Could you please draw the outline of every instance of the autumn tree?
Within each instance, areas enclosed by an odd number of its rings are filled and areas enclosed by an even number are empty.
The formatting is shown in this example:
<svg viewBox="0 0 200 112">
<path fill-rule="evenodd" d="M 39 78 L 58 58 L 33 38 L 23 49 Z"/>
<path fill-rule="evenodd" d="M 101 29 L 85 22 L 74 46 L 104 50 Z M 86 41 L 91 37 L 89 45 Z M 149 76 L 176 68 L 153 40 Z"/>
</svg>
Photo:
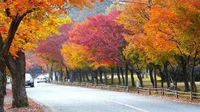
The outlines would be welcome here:
<svg viewBox="0 0 200 112">
<path fill-rule="evenodd" d="M 80 81 L 82 81 L 82 76 L 84 80 L 84 77 L 85 79 L 83 72 L 85 70 L 91 68 L 91 63 L 92 61 L 91 56 L 91 52 L 86 49 L 85 46 L 80 45 L 73 43 L 68 42 L 64 44 L 61 50 L 61 52 L 63 56 L 65 64 L 65 65 L 68 69 L 68 74 L 67 74 L 70 79 L 71 82 L 72 80 L 72 83 L 75 76 L 72 75 L 76 75 L 72 73 L 76 71 L 80 73 L 76 74 L 77 76 L 78 74 L 79 80 Z M 87 75 L 86 77 L 88 77 Z"/>
<path fill-rule="evenodd" d="M 57 66 L 57 70 L 58 68 L 60 69 L 56 71 L 58 71 L 62 74 L 63 67 L 64 65 L 64 61 L 60 51 L 61 47 L 62 49 L 62 44 L 63 44 L 68 41 L 68 30 L 72 29 L 70 24 L 63 24 L 59 29 L 59 33 L 57 34 L 53 34 L 50 36 L 44 41 L 40 41 L 38 44 L 38 46 L 34 51 L 38 56 L 39 57 L 47 61 L 48 62 L 47 65 L 50 76 L 50 79 L 52 79 L 54 65 Z"/>
<path fill-rule="evenodd" d="M 66 43 L 68 44 L 64 44 L 61 50 L 63 56 L 65 61 L 66 65 L 70 67 L 70 69 L 83 69 L 90 66 L 89 62 L 90 62 L 89 60 L 90 56 L 90 52 L 85 49 L 87 48 L 83 48 L 85 47 L 77 44 L 71 43 Z"/>
<path fill-rule="evenodd" d="M 189 85 L 188 83 L 189 75 L 190 73 L 191 87 L 191 91 L 195 91 L 196 86 L 194 82 L 194 78 L 193 74 L 194 72 L 194 68 L 196 64 L 196 58 L 198 57 L 199 47 L 199 42 L 200 42 L 197 37 L 199 36 L 198 29 L 199 25 L 198 24 L 199 20 L 197 16 L 195 15 L 199 15 L 199 1 L 195 0 L 188 1 L 180 0 L 172 0 L 170 1 L 155 1 L 156 4 L 152 7 L 151 13 L 151 17 L 150 21 L 146 23 L 145 28 L 147 33 L 148 39 L 150 39 L 154 40 L 152 44 L 157 45 L 155 48 L 165 53 L 173 52 L 173 56 L 179 66 L 180 66 L 182 73 L 181 73 L 183 77 L 185 86 L 185 91 L 189 91 Z M 190 66 L 192 66 L 192 70 L 190 70 Z M 165 14 L 164 16 L 162 15 Z"/>
<path fill-rule="evenodd" d="M 70 33 L 70 40 L 74 43 L 86 46 L 87 49 L 92 52 L 91 56 L 93 60 L 93 64 L 94 68 L 97 68 L 101 66 L 107 67 L 110 66 L 121 66 L 124 62 L 122 51 L 125 45 L 125 41 L 123 37 L 123 32 L 124 34 L 125 30 L 115 22 L 115 18 L 119 13 L 118 11 L 114 11 L 108 15 L 97 15 L 93 17 L 88 18 L 88 20 L 83 23 L 76 25 L 72 31 Z"/>
<path fill-rule="evenodd" d="M 10 48 L 14 41 L 14 39 L 17 39 L 16 34 L 17 31 L 18 33 L 19 26 L 23 23 L 27 24 L 30 23 L 30 20 L 34 20 L 43 21 L 50 16 L 57 16 L 66 11 L 66 6 L 64 5 L 76 6 L 81 8 L 85 5 L 89 7 L 91 7 L 91 1 L 89 0 L 85 0 L 71 1 L 73 0 L 66 1 L 62 0 L 54 1 L 46 1 L 42 0 L 38 1 L 29 1 L 25 0 L 21 1 L 15 0 L 16 1 L 6 0 L 1 0 L 0 3 L 1 8 L 0 9 L 0 14 L 1 18 L 0 25 L 1 23 L 0 30 L 0 46 L 1 44 L 0 51 L 0 62 L 1 64 L 0 69 L 1 73 L 0 78 L 1 78 L 0 82 L 1 88 L 1 94 L 0 99 L 1 97 L 0 108 L 2 112 L 3 110 L 3 104 L 5 92 L 5 82 L 6 84 L 5 78 L 6 74 L 5 72 L 6 64 L 12 73 L 16 72 L 16 68 L 20 68 L 20 70 L 24 71 L 25 65 L 24 58 L 25 56 L 22 51 L 17 52 L 17 56 L 19 56 L 17 59 L 13 60 L 12 57 L 9 52 Z M 23 95 L 18 95 L 18 99 L 14 97 L 13 103 L 13 107 L 18 107 L 27 106 L 27 98 L 22 98 L 20 101 L 20 96 L 25 96 L 24 92 L 23 90 Z M 22 63 L 17 65 L 19 66 L 17 67 L 16 65 L 12 64 L 15 61 L 21 61 Z M 24 86 L 24 84 L 20 85 L 22 86 L 16 86 L 19 87 Z M 20 74 L 26 74 L 24 73 L 17 73 Z M 14 95 L 16 95 L 15 92 Z M 12 60 L 14 61 L 9 61 Z"/>
<path fill-rule="evenodd" d="M 127 29 L 132 32 L 127 37 L 133 35 L 133 39 L 128 39 L 129 46 L 124 51 L 125 56 L 130 56 L 129 59 L 137 59 L 133 62 L 138 62 L 138 58 L 134 58 L 135 56 L 135 50 L 138 57 L 138 53 L 142 55 L 141 59 L 143 59 L 143 56 L 146 56 L 147 64 L 149 67 L 154 69 L 154 80 L 150 71 L 150 78 L 154 86 L 156 86 L 156 77 L 155 72 L 156 74 L 159 69 L 162 80 L 163 74 L 168 77 L 168 87 L 170 86 L 169 79 L 169 75 L 167 71 L 169 64 L 172 69 L 178 71 L 176 70 L 180 68 L 183 80 L 185 84 L 185 91 L 189 90 L 188 78 L 191 80 L 191 87 L 192 91 L 195 91 L 194 74 L 196 62 L 199 55 L 198 51 L 199 46 L 198 34 L 198 24 L 199 20 L 197 16 L 195 16 L 199 14 L 198 9 L 199 11 L 199 2 L 196 0 L 187 1 L 183 0 L 167 0 L 161 1 L 157 0 L 153 1 L 149 0 L 148 4 L 140 2 L 134 2 L 128 5 L 127 9 L 122 12 L 117 19 L 118 24 L 123 25 Z M 177 73 L 173 75 L 177 78 Z M 175 79 L 175 87 L 177 82 Z M 188 77 L 190 73 L 190 78 Z M 142 54 L 144 50 L 144 54 Z M 143 41 L 137 41 L 142 40 Z"/>
<path fill-rule="evenodd" d="M 142 70 L 147 66 L 144 64 L 147 64 L 145 60 L 146 54 L 143 48 L 141 47 L 145 44 L 143 42 L 142 44 L 144 38 L 143 38 L 145 34 L 144 29 L 144 25 L 149 19 L 149 8 L 147 5 L 146 1 L 142 1 L 138 2 L 134 2 L 126 5 L 124 9 L 120 15 L 116 18 L 116 20 L 118 24 L 123 26 L 125 29 L 129 31 L 125 36 L 126 41 L 128 44 L 126 48 L 124 49 L 123 53 L 127 61 L 128 60 L 131 64 L 130 63 L 131 69 L 131 74 L 133 71 L 137 74 L 139 81 L 140 79 L 140 86 L 143 86 L 142 78 L 141 73 L 142 75 Z M 131 75 L 131 76 L 133 80 L 133 75 Z M 134 82 L 132 82 L 132 85 L 134 85 Z M 152 80 L 153 82 L 153 77 Z"/>
<path fill-rule="evenodd" d="M 139 80 L 140 84 L 139 86 L 143 87 L 143 83 L 141 74 L 142 74 L 143 71 L 146 67 L 148 63 L 147 59 L 147 55 L 143 46 L 144 44 L 145 46 L 143 34 L 138 34 L 130 37 L 128 36 L 127 35 L 126 40 L 128 43 L 128 44 L 125 49 L 124 48 L 123 54 L 125 57 L 130 63 L 131 71 L 133 72 L 131 75 L 132 81 L 133 81 L 133 76 L 134 78 L 133 74 L 134 73 L 136 73 L 137 76 Z M 131 85 L 134 85 L 134 82 L 131 83 L 133 84 Z"/>
</svg>

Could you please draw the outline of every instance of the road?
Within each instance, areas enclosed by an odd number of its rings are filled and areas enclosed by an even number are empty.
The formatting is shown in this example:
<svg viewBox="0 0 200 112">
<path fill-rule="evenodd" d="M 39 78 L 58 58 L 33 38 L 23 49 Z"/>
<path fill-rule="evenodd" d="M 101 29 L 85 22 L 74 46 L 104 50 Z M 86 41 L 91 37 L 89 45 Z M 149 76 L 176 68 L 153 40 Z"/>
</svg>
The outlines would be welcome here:
<svg viewBox="0 0 200 112">
<path fill-rule="evenodd" d="M 77 87 L 66 86 L 56 85 L 51 84 L 39 83 L 40 84 L 35 84 L 35 88 L 27 88 L 27 93 L 30 98 L 44 106 L 47 107 L 47 112 L 200 112 L 200 106 L 198 105 L 193 105 L 174 102 L 175 101 L 164 100 L 157 98 L 145 96 L 141 96 L 128 93 L 117 92 L 102 90 L 92 89 Z"/>
</svg>

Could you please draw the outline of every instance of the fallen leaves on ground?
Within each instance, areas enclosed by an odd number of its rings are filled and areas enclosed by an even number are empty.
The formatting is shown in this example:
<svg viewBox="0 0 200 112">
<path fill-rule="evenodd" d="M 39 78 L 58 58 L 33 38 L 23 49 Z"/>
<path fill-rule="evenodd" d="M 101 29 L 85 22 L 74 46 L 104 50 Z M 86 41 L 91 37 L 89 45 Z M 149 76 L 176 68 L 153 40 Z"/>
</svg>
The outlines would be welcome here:
<svg viewBox="0 0 200 112">
<path fill-rule="evenodd" d="M 7 90 L 7 94 L 5 98 L 5 102 L 4 107 L 6 112 L 44 112 L 44 111 L 41 105 L 40 105 L 36 103 L 32 100 L 29 98 L 29 106 L 24 108 L 12 108 L 12 91 L 8 89 Z"/>
</svg>

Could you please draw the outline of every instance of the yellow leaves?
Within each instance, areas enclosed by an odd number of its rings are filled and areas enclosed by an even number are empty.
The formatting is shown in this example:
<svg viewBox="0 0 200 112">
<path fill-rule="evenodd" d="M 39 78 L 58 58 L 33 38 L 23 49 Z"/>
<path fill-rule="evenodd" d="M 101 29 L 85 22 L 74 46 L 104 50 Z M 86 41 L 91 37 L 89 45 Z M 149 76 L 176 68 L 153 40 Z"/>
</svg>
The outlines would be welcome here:
<svg viewBox="0 0 200 112">
<path fill-rule="evenodd" d="M 93 8 L 92 4 L 90 3 L 97 1 L 95 0 L 67 0 L 70 5 L 78 7 L 81 9 L 83 9 L 84 6 L 91 8 Z"/>
<path fill-rule="evenodd" d="M 58 26 L 60 26 L 62 24 L 67 24 L 71 23 L 71 19 L 67 16 L 62 15 L 64 16 L 60 17 L 52 16 L 48 17 L 44 22 L 43 20 L 43 27 L 44 27 L 46 31 L 44 32 L 48 32 L 47 36 L 48 35 L 54 32 L 55 34 L 55 32 L 58 33 L 57 30 Z"/>
<path fill-rule="evenodd" d="M 149 8 L 144 4 L 131 4 L 127 6 L 127 7 L 117 19 L 117 22 L 122 25 L 128 30 L 131 31 L 132 36 L 127 36 L 126 34 L 126 41 L 128 42 L 128 46 L 124 49 L 124 53 L 125 57 L 132 60 L 136 62 L 138 61 L 138 55 L 144 62 L 146 57 L 146 61 L 150 62 L 154 62 L 160 60 L 160 61 L 165 59 L 167 59 L 163 57 L 166 55 L 170 55 L 168 54 L 173 51 L 174 53 L 176 50 L 176 44 L 175 40 L 173 40 L 175 36 L 180 34 L 177 30 L 176 24 L 180 21 L 179 20 L 176 16 L 176 12 L 171 7 L 170 9 L 168 5 L 172 3 L 173 2 L 167 2 L 167 0 L 165 5 L 164 2 L 155 1 L 155 5 L 154 3 L 151 8 Z"/>
<path fill-rule="evenodd" d="M 126 58 L 136 61 L 139 55 L 144 56 L 140 54 L 143 53 L 147 56 L 146 58 L 149 62 L 158 63 L 171 59 L 175 54 L 178 55 L 194 56 L 196 49 L 199 53 L 200 37 L 199 39 L 200 33 L 200 17 L 199 19 L 200 11 L 200 0 L 154 0 L 153 4 L 150 9 L 141 4 L 129 4 L 117 19 L 118 23 L 131 32 L 132 33 L 128 33 L 135 36 L 130 36 L 126 35 L 125 38 L 129 45 L 124 49 L 124 54 Z"/>
<path fill-rule="evenodd" d="M 71 43 L 70 43 L 63 45 L 63 48 L 61 50 L 61 52 L 64 58 L 66 64 L 72 69 L 81 69 L 87 67 L 89 64 L 89 60 L 90 54 L 86 49 L 85 47 L 77 44 Z"/>
<path fill-rule="evenodd" d="M 85 6 L 91 8 L 93 8 L 92 3 L 101 0 L 7 0 L 5 1 L 1 1 L 0 4 L 0 11 L 4 12 L 7 8 L 7 14 L 9 14 L 9 17 L 13 18 L 19 15 L 22 15 L 31 10 L 38 11 L 43 11 L 47 14 L 53 14 L 58 16 L 59 15 L 64 12 L 66 12 L 66 7 L 71 6 L 80 7 L 78 8 L 83 8 Z"/>
<path fill-rule="evenodd" d="M 30 50 L 31 50 L 37 47 L 36 43 L 41 40 L 45 40 L 47 36 L 51 35 L 53 33 L 58 33 L 58 30 L 57 30 L 61 24 L 63 24 L 70 23 L 71 21 L 69 17 L 63 16 L 58 18 L 54 16 L 49 16 L 49 17 L 42 21 L 37 21 L 39 20 L 33 19 L 25 18 L 20 25 L 15 37 L 12 45 L 10 49 L 10 53 L 11 52 L 13 56 L 16 56 L 16 53 L 20 50 L 24 52 Z"/>
<path fill-rule="evenodd" d="M 8 31 L 8 24 L 10 21 L 10 19 L 6 17 L 3 13 L 0 12 L 0 33 L 7 33 Z"/>
<path fill-rule="evenodd" d="M 91 63 L 90 67 L 95 70 L 101 67 L 105 67 L 106 68 L 110 67 L 110 65 L 96 62 L 92 62 L 94 63 Z"/>
<path fill-rule="evenodd" d="M 107 13 L 105 14 L 108 14 L 112 12 L 114 10 L 123 10 L 124 9 L 124 5 L 116 4 L 112 4 L 108 7 L 107 7 L 105 12 Z"/>
<path fill-rule="evenodd" d="M 10 16 L 14 17 L 18 14 L 22 15 L 22 14 L 26 12 L 30 7 L 29 8 L 30 4 L 29 1 L 25 0 L 7 0 L 6 2 L 2 3 L 4 7 L 1 8 L 5 8 L 3 9 L 8 8 L 9 8 L 10 14 Z"/>
<path fill-rule="evenodd" d="M 123 11 L 117 18 L 117 23 L 124 26 L 124 28 L 134 33 L 142 33 L 143 31 L 143 26 L 145 22 L 149 19 L 148 16 L 149 16 L 148 13 L 148 8 L 147 10 L 146 5 L 136 4 L 130 4 L 128 5 L 127 5 L 125 9 Z"/>
<path fill-rule="evenodd" d="M 197 13 L 198 12 L 199 14 L 200 10 L 200 1 L 198 0 L 180 0 L 180 4 L 183 4 L 185 8 L 186 8 L 190 11 L 187 12 L 193 13 Z"/>
<path fill-rule="evenodd" d="M 71 22 L 70 18 L 63 13 L 64 12 L 66 11 L 66 7 L 69 6 L 76 6 L 80 8 L 87 7 L 92 8 L 92 7 L 91 3 L 97 1 L 95 0 L 6 0 L 2 1 L 2 0 L 0 2 L 0 33 L 2 33 L 4 41 L 6 39 L 8 35 L 7 33 L 10 26 L 10 22 L 15 18 L 20 16 L 25 15 L 19 27 L 12 44 L 10 51 L 16 57 L 15 53 L 20 50 L 23 51 L 29 50 L 35 47 L 34 43 L 40 40 L 44 40 L 49 35 L 53 33 L 58 33 L 57 28 L 62 24 L 70 23 Z"/>
<path fill-rule="evenodd" d="M 195 39 L 191 38 L 193 34 L 187 35 L 185 35 L 186 31 L 184 29 L 189 28 L 187 27 L 191 25 L 190 17 L 193 12 L 192 9 L 190 13 L 191 5 L 187 4 L 190 1 L 186 1 L 181 3 L 181 1 L 185 1 L 183 0 L 165 0 L 163 1 L 156 1 L 156 3 L 152 8 L 150 12 L 151 13 L 150 18 L 150 20 L 145 23 L 144 26 L 145 31 L 147 40 L 148 46 L 150 46 L 147 51 L 152 60 L 162 60 L 167 58 L 165 57 L 173 56 L 174 54 L 181 55 L 191 55 L 188 53 L 190 53 L 195 49 L 192 49 L 191 44 L 192 46 L 191 42 Z"/>
</svg>

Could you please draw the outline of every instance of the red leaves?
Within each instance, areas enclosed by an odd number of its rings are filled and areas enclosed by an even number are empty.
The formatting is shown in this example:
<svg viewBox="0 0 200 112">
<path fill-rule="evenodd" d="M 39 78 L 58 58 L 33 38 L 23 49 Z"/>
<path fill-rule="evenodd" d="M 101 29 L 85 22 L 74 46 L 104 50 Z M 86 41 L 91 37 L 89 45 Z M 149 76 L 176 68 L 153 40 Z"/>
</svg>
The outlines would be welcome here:
<svg viewBox="0 0 200 112">
<path fill-rule="evenodd" d="M 37 45 L 39 45 L 37 49 L 35 51 L 40 54 L 44 54 L 50 58 L 55 61 L 60 62 L 62 63 L 63 59 L 61 54 L 60 51 L 61 47 L 62 49 L 62 44 L 66 42 L 68 40 L 67 36 L 68 36 L 67 30 L 71 29 L 70 28 L 70 26 L 68 25 L 64 25 L 58 30 L 63 34 L 59 35 L 53 34 L 53 35 L 47 38 L 47 40 L 43 41 L 42 41 Z"/>
<path fill-rule="evenodd" d="M 0 33 L 4 33 L 8 30 L 7 29 L 6 27 L 0 27 Z"/>
<path fill-rule="evenodd" d="M 122 57 L 122 52 L 121 54 L 122 49 L 125 45 L 125 41 L 123 37 L 123 32 L 124 34 L 125 30 L 115 22 L 115 17 L 120 13 L 118 12 L 113 12 L 112 14 L 108 15 L 97 15 L 93 17 L 88 18 L 88 19 L 85 23 L 77 25 L 70 33 L 70 40 L 75 43 L 78 44 L 80 44 L 87 47 L 92 53 L 94 58 L 94 61 L 97 63 L 112 65 L 115 64 L 115 65 L 121 63 Z"/>
</svg>

